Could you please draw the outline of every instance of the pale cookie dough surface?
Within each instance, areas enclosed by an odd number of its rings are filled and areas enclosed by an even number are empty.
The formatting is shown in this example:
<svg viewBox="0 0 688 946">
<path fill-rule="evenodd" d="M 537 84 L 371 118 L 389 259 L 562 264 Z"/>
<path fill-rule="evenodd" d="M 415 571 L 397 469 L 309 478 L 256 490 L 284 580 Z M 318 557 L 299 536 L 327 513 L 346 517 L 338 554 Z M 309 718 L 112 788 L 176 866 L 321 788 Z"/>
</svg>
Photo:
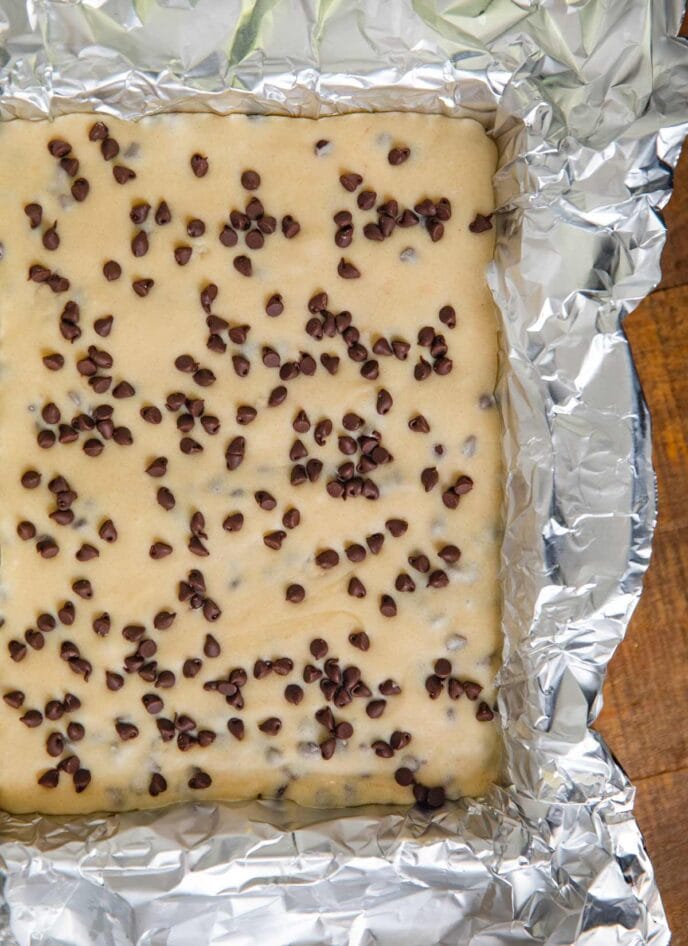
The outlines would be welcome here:
<svg viewBox="0 0 688 946">
<path fill-rule="evenodd" d="M 375 114 L 309 120 L 175 115 L 128 124 L 108 119 L 109 138 L 88 140 L 94 116 L 72 116 L 49 123 L 10 122 L 0 127 L 0 507 L 2 808 L 18 811 L 71 812 L 156 806 L 184 798 L 225 799 L 280 795 L 318 806 L 414 800 L 430 800 L 482 792 L 496 777 L 500 745 L 493 681 L 500 654 L 498 560 L 501 482 L 499 415 L 492 398 L 497 366 L 497 323 L 483 274 L 493 251 L 493 230 L 475 215 L 491 213 L 495 149 L 477 123 L 409 114 Z M 386 227 L 426 199 L 437 213 L 380 240 L 371 225 Z M 129 217 L 132 207 L 148 202 L 151 211 L 138 225 Z M 392 216 L 379 218 L 376 208 L 393 198 Z"/>
</svg>

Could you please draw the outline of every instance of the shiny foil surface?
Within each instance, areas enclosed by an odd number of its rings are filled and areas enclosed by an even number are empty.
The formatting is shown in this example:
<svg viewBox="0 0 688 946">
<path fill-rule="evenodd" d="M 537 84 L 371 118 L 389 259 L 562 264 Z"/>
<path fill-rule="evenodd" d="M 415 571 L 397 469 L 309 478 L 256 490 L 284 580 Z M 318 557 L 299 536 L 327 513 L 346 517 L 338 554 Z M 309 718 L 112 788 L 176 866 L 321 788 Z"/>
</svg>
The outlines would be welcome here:
<svg viewBox="0 0 688 946">
<path fill-rule="evenodd" d="M 660 210 L 671 194 L 672 171 L 688 128 L 688 44 L 675 38 L 682 13 L 677 0 L 145 0 L 0 0 L 0 118 L 38 119 L 79 110 L 131 118 L 160 111 L 202 110 L 312 116 L 359 110 L 415 110 L 478 118 L 494 135 L 502 155 L 496 181 L 498 244 L 488 278 L 503 320 L 503 369 L 499 389 L 507 470 L 503 561 L 505 649 L 499 702 L 505 741 L 505 786 L 433 813 L 398 809 L 307 810 L 285 802 L 178 806 L 151 812 L 63 819 L 0 815 L 0 863 L 4 880 L 0 944 L 55 946 L 216 946 L 464 946 L 658 946 L 669 943 L 669 930 L 640 833 L 633 817 L 633 786 L 591 725 L 599 711 L 606 665 L 624 634 L 649 560 L 656 509 L 648 417 L 621 322 L 660 279 L 659 260 L 665 236 Z"/>
</svg>

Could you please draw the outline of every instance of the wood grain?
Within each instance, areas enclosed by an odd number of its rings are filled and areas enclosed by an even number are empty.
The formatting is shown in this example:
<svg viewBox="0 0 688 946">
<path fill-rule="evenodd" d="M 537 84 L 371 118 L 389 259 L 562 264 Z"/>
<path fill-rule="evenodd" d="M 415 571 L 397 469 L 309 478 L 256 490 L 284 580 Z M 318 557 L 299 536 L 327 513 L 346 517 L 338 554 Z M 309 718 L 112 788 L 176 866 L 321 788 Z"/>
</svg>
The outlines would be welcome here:
<svg viewBox="0 0 688 946">
<path fill-rule="evenodd" d="M 688 569 L 688 247 L 688 156 L 684 153 L 676 179 L 677 192 L 665 213 L 670 233 L 662 263 L 664 278 L 660 288 L 629 318 L 626 327 L 643 387 L 653 416 L 654 461 L 658 476 L 659 518 L 651 564 L 642 599 L 631 623 L 629 634 L 612 661 L 604 693 L 606 703 L 597 726 L 637 787 L 636 814 L 650 853 L 673 934 L 672 946 L 688 946 L 688 856 L 685 849 L 688 832 Z"/>
</svg>

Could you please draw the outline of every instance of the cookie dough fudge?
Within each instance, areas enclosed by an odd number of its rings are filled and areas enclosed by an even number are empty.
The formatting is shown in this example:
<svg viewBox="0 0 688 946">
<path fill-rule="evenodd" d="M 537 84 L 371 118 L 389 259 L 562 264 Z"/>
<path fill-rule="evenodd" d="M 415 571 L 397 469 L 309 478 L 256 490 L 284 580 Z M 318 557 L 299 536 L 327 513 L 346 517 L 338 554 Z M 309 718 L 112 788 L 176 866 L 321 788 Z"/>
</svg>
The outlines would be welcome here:
<svg viewBox="0 0 688 946">
<path fill-rule="evenodd" d="M 177 114 L 132 123 L 81 114 L 46 123 L 12 122 L 0 126 L 0 634 L 0 724 L 3 752 L 0 806 L 13 811 L 76 812 L 158 806 L 178 800 L 282 796 L 315 806 L 417 801 L 430 806 L 487 788 L 498 770 L 499 732 L 493 681 L 500 657 L 498 561 L 501 484 L 499 418 L 493 395 L 497 366 L 497 322 L 483 274 L 493 252 L 493 145 L 476 122 L 411 114 L 362 114 L 317 120 Z"/>
</svg>

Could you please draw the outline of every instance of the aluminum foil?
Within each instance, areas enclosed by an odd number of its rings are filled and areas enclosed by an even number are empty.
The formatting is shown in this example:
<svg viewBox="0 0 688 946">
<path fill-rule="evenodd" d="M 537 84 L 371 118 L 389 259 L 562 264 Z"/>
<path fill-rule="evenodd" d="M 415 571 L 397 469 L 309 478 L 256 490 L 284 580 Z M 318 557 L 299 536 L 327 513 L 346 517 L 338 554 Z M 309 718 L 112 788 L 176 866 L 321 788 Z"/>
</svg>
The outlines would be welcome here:
<svg viewBox="0 0 688 946">
<path fill-rule="evenodd" d="M 178 806 L 155 812 L 68 819 L 0 815 L 0 859 L 4 880 L 0 944 L 194 946 L 204 944 L 283 946 L 462 946 L 565 946 L 658 946 L 670 942 L 666 920 L 633 811 L 633 786 L 591 725 L 600 709 L 605 666 L 626 630 L 649 558 L 656 504 L 648 419 L 621 322 L 659 280 L 659 259 L 665 236 L 660 210 L 670 196 L 673 170 L 688 126 L 688 46 L 675 38 L 681 17 L 680 0 L 132 0 L 0 0 L 0 117 L 34 119 L 82 109 L 130 118 L 165 110 L 241 111 L 314 116 L 354 110 L 415 110 L 474 116 L 492 131 L 502 154 L 497 178 L 498 246 L 488 279 L 503 318 L 504 359 L 500 389 L 508 479 L 503 563 L 505 652 L 499 700 L 506 748 L 506 786 L 432 814 L 397 809 L 307 810 L 288 803 Z"/>
</svg>

